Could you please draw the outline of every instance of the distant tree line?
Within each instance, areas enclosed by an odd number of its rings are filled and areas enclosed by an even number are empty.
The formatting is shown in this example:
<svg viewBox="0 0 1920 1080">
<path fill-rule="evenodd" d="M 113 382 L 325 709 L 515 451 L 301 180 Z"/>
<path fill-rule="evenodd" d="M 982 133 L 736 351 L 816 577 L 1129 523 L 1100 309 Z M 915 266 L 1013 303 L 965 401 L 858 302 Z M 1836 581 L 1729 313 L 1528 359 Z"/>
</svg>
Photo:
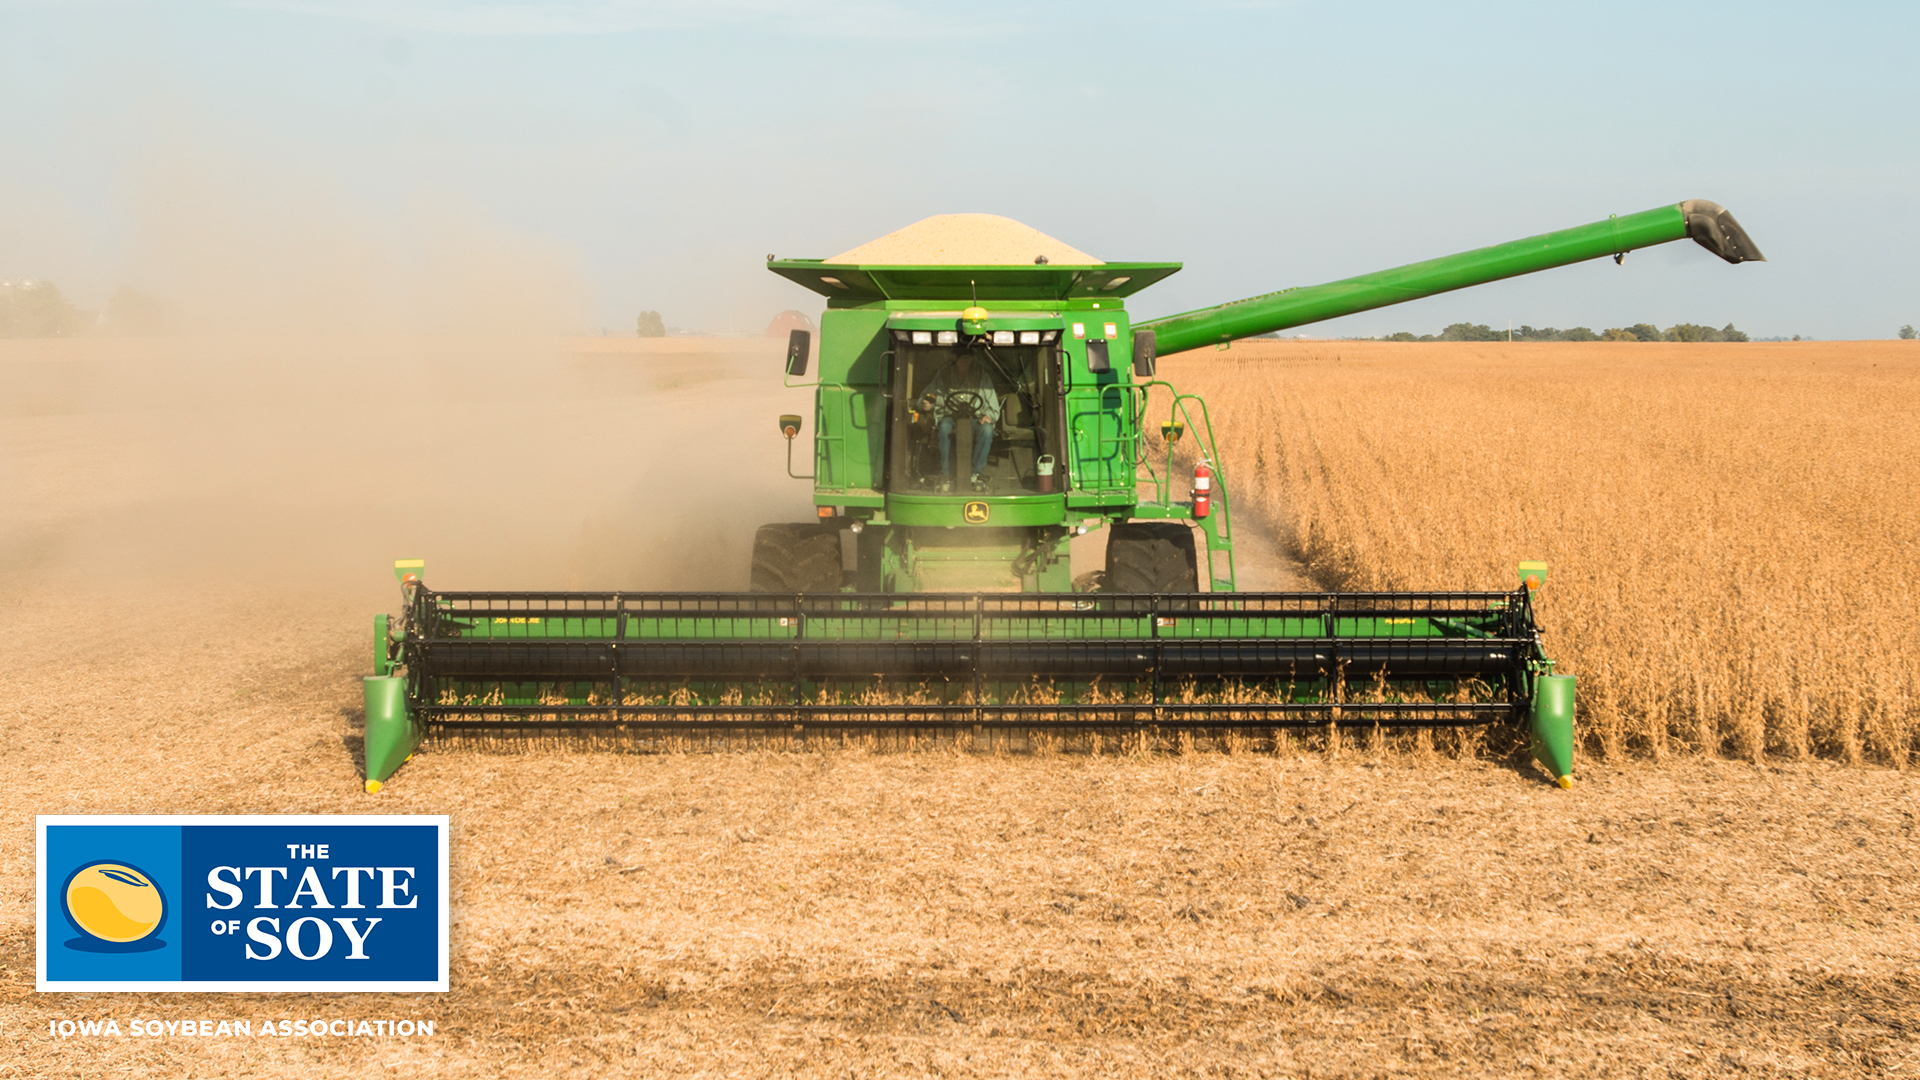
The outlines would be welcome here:
<svg viewBox="0 0 1920 1080">
<path fill-rule="evenodd" d="M 63 336 L 87 332 L 94 320 L 89 314 L 78 311 L 53 283 L 27 278 L 14 281 L 0 281 L 0 337 L 40 337 Z"/>
<path fill-rule="evenodd" d="M 1547 342 L 1623 341 L 1628 342 L 1666 341 L 1671 342 L 1747 342 L 1749 337 L 1730 323 L 1722 328 L 1686 323 L 1676 324 L 1663 331 L 1651 324 L 1643 323 L 1607 329 L 1598 333 L 1586 327 L 1575 327 L 1563 330 L 1551 327 L 1539 328 L 1523 325 L 1510 330 L 1495 329 L 1483 324 L 1454 323 L 1448 326 L 1439 334 L 1415 335 L 1409 332 L 1400 332 L 1372 340 L 1412 342 L 1461 341 L 1507 341 L 1510 333 L 1512 341 Z"/>
<path fill-rule="evenodd" d="M 1915 328 L 1910 324 L 1901 327 L 1898 333 L 1899 340 L 1914 340 L 1916 336 Z"/>
<path fill-rule="evenodd" d="M 53 282 L 24 278 L 10 281 L 0 280 L 0 337 L 54 337 L 101 333 L 121 335 L 147 335 L 167 332 L 172 324 L 167 306 L 157 298 L 123 286 L 99 312 L 78 309 Z"/>
<path fill-rule="evenodd" d="M 637 336 L 642 338 L 655 337 L 663 337 L 667 335 L 667 329 L 660 313 L 648 310 L 640 312 L 637 318 Z"/>
</svg>

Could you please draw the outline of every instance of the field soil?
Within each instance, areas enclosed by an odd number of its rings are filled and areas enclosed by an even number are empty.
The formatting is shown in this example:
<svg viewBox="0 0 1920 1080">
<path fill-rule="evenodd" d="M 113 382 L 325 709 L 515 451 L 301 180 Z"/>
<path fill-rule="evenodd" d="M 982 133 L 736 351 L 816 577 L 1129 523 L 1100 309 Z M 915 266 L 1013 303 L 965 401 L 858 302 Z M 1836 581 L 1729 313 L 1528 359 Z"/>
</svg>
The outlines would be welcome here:
<svg viewBox="0 0 1920 1080">
<path fill-rule="evenodd" d="M 370 664 L 372 614 L 397 608 L 390 560 L 424 556 L 430 584 L 458 587 L 740 588 L 753 525 L 806 517 L 806 487 L 787 479 L 774 417 L 807 399 L 779 386 L 779 341 L 73 341 L 0 343 L 0 660 L 8 784 L 0 802 L 0 1076 L 328 1076 L 393 1070 L 451 1075 L 1901 1076 L 1920 1071 L 1920 787 L 1910 770 L 1806 756 L 1685 752 L 1582 760 L 1577 789 L 1564 793 L 1498 740 L 1436 752 L 1423 743 L 1303 742 L 1262 754 L 878 754 L 852 746 L 641 756 L 538 745 L 516 753 L 430 746 L 377 797 L 360 792 L 360 676 Z M 453 827 L 453 991 L 445 995 L 55 995 L 34 993 L 33 815 L 61 813 L 448 813 Z M 54 1038 L 49 1019 L 432 1018 L 432 1038 Z M 1248 497 L 1241 530 L 1272 521 L 1272 575 L 1292 574 L 1283 510 Z M 1800 357 L 1819 360 L 1848 348 L 1809 343 Z"/>
</svg>

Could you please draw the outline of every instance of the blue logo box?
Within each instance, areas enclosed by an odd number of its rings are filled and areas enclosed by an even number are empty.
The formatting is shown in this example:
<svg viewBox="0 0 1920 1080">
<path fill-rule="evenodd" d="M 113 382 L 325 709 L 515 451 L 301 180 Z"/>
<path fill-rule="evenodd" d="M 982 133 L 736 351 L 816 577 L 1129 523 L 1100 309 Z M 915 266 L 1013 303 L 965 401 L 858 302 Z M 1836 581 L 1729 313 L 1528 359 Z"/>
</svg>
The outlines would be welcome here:
<svg viewBox="0 0 1920 1080">
<path fill-rule="evenodd" d="M 37 818 L 37 987 L 38 991 L 327 992 L 444 992 L 448 990 L 449 892 L 448 819 L 444 816 L 41 816 Z"/>
</svg>

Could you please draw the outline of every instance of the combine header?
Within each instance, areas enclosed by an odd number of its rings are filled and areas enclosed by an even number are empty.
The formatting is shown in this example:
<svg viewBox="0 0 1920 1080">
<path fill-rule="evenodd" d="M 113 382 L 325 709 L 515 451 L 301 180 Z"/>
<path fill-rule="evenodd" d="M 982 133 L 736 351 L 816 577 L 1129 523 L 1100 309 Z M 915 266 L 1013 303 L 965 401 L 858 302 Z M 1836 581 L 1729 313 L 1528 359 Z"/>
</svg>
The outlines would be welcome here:
<svg viewBox="0 0 1920 1080">
<path fill-rule="evenodd" d="M 435 592 L 423 585 L 419 560 L 396 563 L 405 603 L 399 620 L 376 619 L 375 675 L 367 680 L 367 789 L 376 792 L 428 733 L 597 734 L 644 746 L 696 745 L 742 733 L 797 742 L 858 736 L 907 745 L 940 739 L 1016 747 L 1123 742 L 1165 732 L 1256 743 L 1283 729 L 1524 725 L 1536 757 L 1563 786 L 1571 786 L 1575 679 L 1554 673 L 1533 616 L 1546 565 L 1524 562 L 1512 592 L 1235 593 L 1229 492 L 1204 402 L 1155 377 L 1156 356 L 1319 321 L 1489 281 L 1690 237 L 1731 263 L 1763 258 L 1730 214 L 1711 202 L 1693 201 L 1325 285 L 1290 290 L 1133 325 L 1124 299 L 1181 268 L 1179 263 L 1103 263 L 1008 220 L 975 214 L 932 219 L 830 260 L 770 260 L 768 269 L 825 295 L 812 439 L 815 522 L 764 525 L 755 537 L 750 593 Z M 1070 539 L 1101 527 L 1109 533 L 1102 567 L 1073 567 Z M 807 331 L 793 331 L 787 358 L 788 379 L 804 378 L 813 350 Z M 804 418 L 778 418 L 790 451 Z"/>
</svg>

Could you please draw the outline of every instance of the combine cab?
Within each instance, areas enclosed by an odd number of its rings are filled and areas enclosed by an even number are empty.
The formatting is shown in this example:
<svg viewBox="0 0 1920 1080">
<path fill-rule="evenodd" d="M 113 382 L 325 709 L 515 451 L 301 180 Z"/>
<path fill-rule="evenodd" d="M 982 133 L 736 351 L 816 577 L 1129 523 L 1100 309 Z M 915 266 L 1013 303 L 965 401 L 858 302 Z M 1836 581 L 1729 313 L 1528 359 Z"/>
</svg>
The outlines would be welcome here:
<svg viewBox="0 0 1920 1080">
<path fill-rule="evenodd" d="M 428 732 L 599 733 L 632 744 L 682 745 L 743 735 L 801 742 L 858 735 L 905 745 L 955 739 L 1014 746 L 1136 739 L 1157 732 L 1258 741 L 1286 728 L 1525 725 L 1537 757 L 1563 786 L 1571 786 L 1574 678 L 1553 673 L 1534 622 L 1533 600 L 1547 567 L 1525 562 L 1512 592 L 1247 594 L 1235 590 L 1229 490 L 1204 402 L 1155 377 L 1156 355 L 1261 334 L 1503 278 L 1690 237 L 1731 263 L 1762 258 L 1731 215 L 1711 202 L 1693 201 L 1326 285 L 1294 289 L 1135 325 L 1124 310 L 1127 297 L 1181 269 L 1178 263 L 1102 263 L 1005 219 L 966 216 L 976 248 L 921 242 L 957 222 L 934 218 L 834 260 L 772 260 L 769 269 L 823 295 L 810 472 L 818 518 L 758 530 L 748 593 L 477 593 L 428 590 L 417 561 L 397 564 L 406 603 L 400 620 L 377 619 L 374 677 L 367 680 L 367 788 L 377 790 Z M 1101 566 L 1073 566 L 1071 538 L 1101 528 L 1109 534 Z M 805 379 L 815 351 L 809 332 L 793 331 L 787 357 L 788 380 Z M 780 416 L 790 468 L 805 418 Z"/>
</svg>

